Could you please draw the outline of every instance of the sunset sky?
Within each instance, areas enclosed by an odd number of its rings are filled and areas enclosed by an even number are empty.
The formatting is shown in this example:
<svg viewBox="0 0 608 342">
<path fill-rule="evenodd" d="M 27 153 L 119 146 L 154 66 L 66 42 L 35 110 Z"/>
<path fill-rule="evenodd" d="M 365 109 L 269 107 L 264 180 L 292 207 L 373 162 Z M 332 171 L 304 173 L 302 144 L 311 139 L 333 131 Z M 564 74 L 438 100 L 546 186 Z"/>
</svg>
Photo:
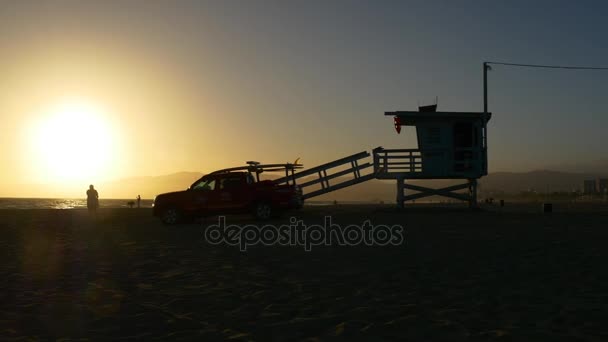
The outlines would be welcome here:
<svg viewBox="0 0 608 342">
<path fill-rule="evenodd" d="M 86 184 L 112 179 L 187 171 L 207 172 L 253 160 L 265 162 L 289 162 L 299 157 L 307 167 L 379 146 L 394 148 L 415 147 L 415 137 L 407 131 L 398 136 L 383 111 L 412 110 L 438 96 L 440 111 L 482 111 L 482 62 L 487 60 L 519 63 L 608 66 L 608 3 L 599 1 L 144 1 L 4 1 L 0 3 L 0 183 Z M 489 109 L 494 115 L 489 125 L 490 171 L 523 171 L 606 158 L 605 151 L 608 122 L 608 71 L 602 72 L 510 68 L 496 65 L 489 75 Z"/>
</svg>

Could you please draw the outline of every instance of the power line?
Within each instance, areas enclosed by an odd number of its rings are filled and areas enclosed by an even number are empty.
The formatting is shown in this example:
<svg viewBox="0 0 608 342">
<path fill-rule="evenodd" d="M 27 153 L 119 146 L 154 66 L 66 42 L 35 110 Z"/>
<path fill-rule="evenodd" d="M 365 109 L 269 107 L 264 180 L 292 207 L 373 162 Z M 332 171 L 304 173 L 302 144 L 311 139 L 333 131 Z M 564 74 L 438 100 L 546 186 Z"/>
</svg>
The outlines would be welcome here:
<svg viewBox="0 0 608 342">
<path fill-rule="evenodd" d="M 524 64 L 513 63 L 494 62 L 489 61 L 483 63 L 486 64 L 502 65 L 509 66 L 524 67 L 537 68 L 541 68 L 560 69 L 583 70 L 608 70 L 608 67 L 600 67 L 578 66 L 569 66 L 547 65 Z"/>
<path fill-rule="evenodd" d="M 536 68 L 559 69 L 582 70 L 595 70 L 604 71 L 608 70 L 608 67 L 601 67 L 579 66 L 572 66 L 550 65 L 526 64 L 498 62 L 487 61 L 483 63 L 483 90 L 484 112 L 488 112 L 487 91 L 487 72 L 490 68 L 489 64 L 497 65 L 512 66 L 519 67 Z"/>
</svg>

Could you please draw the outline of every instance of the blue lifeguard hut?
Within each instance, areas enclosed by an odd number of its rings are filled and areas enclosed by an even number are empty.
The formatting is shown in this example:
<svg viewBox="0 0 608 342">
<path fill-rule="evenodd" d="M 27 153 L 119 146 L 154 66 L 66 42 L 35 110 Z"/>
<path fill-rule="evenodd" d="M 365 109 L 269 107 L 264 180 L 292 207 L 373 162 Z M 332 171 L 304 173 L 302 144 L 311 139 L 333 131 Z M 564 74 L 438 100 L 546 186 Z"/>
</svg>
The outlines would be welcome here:
<svg viewBox="0 0 608 342">
<path fill-rule="evenodd" d="M 477 206 L 477 180 L 487 174 L 488 167 L 487 156 L 487 124 L 491 117 L 491 112 L 439 112 L 421 106 L 420 111 L 403 111 L 385 112 L 385 115 L 394 117 L 395 128 L 399 134 L 402 126 L 412 126 L 416 128 L 418 148 L 414 149 L 385 149 L 380 147 L 373 150 L 374 162 L 374 173 L 378 179 L 397 179 L 397 204 L 402 207 L 406 201 L 437 195 L 467 201 L 472 208 Z M 463 179 L 466 183 L 435 189 L 407 183 L 407 181 L 416 179 Z M 413 194 L 405 194 L 408 189 L 418 192 Z M 469 191 L 463 193 L 464 188 Z"/>
</svg>

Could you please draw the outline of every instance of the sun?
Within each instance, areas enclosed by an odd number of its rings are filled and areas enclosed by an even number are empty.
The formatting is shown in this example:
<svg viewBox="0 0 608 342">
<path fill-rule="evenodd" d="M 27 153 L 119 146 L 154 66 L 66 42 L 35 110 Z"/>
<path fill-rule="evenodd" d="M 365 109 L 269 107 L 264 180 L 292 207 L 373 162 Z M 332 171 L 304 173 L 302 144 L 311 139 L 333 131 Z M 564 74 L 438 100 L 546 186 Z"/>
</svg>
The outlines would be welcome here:
<svg viewBox="0 0 608 342">
<path fill-rule="evenodd" d="M 37 176 L 54 182 L 81 181 L 94 181 L 104 177 L 109 165 L 111 165 L 114 152 L 114 135 L 100 107 L 84 101 L 68 101 L 51 109 L 38 124 L 34 133 L 35 150 L 39 164 L 44 174 Z"/>
</svg>

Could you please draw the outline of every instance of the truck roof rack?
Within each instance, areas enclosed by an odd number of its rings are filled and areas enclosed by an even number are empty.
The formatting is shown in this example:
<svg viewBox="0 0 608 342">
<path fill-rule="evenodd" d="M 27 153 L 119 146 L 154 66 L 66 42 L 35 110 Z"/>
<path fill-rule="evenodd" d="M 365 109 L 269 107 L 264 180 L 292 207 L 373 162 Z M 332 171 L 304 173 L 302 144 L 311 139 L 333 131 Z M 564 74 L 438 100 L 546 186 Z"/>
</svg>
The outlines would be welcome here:
<svg viewBox="0 0 608 342">
<path fill-rule="evenodd" d="M 234 172 L 245 171 L 256 175 L 256 180 L 259 181 L 259 174 L 266 172 L 275 172 L 284 171 L 287 177 L 291 171 L 293 176 L 294 170 L 303 168 L 302 164 L 295 163 L 273 164 L 261 164 L 255 161 L 246 161 L 247 166 L 242 166 L 223 169 L 212 172 L 209 174 L 220 174 Z"/>
</svg>

